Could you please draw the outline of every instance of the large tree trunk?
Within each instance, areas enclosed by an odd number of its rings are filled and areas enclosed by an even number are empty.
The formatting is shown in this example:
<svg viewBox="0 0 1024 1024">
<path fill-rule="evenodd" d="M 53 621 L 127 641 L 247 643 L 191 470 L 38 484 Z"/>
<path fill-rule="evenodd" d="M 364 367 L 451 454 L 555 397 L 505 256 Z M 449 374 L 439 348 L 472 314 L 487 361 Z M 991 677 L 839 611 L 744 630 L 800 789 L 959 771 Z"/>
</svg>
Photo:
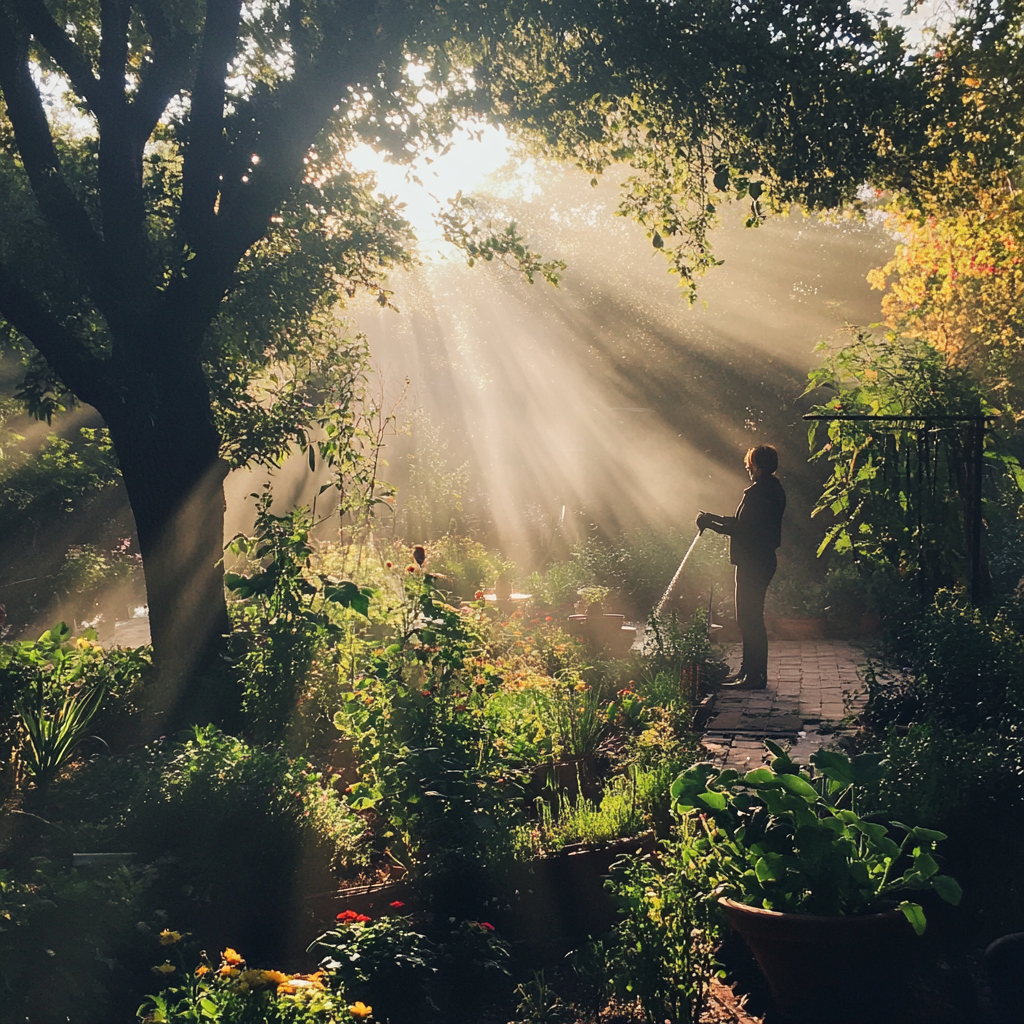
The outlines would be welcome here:
<svg viewBox="0 0 1024 1024">
<path fill-rule="evenodd" d="M 224 504 L 223 483 L 228 467 L 219 456 L 219 437 L 213 424 L 208 390 L 198 366 L 191 372 L 168 366 L 139 369 L 131 388 L 113 408 L 101 409 L 111 433 L 135 520 L 145 572 L 157 683 L 153 697 L 159 731 L 212 721 L 231 730 L 238 725 L 239 699 L 223 657 L 229 625 L 223 588 Z"/>
</svg>

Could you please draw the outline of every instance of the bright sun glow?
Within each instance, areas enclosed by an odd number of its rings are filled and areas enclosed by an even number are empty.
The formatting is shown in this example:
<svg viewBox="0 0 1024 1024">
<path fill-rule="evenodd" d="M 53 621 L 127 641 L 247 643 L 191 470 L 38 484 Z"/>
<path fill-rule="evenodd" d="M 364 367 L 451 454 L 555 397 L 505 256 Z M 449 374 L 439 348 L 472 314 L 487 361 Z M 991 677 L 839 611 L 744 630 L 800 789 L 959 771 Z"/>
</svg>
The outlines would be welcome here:
<svg viewBox="0 0 1024 1024">
<path fill-rule="evenodd" d="M 365 144 L 351 152 L 351 161 L 356 170 L 373 172 L 377 177 L 379 194 L 397 197 L 405 206 L 403 213 L 412 225 L 420 244 L 422 257 L 427 258 L 438 252 L 449 254 L 451 249 L 443 240 L 434 218 L 439 209 L 459 192 L 470 193 L 511 158 L 512 145 L 503 128 L 479 122 L 468 122 L 456 134 L 447 153 L 419 160 L 408 166 L 387 163 L 381 155 Z"/>
</svg>

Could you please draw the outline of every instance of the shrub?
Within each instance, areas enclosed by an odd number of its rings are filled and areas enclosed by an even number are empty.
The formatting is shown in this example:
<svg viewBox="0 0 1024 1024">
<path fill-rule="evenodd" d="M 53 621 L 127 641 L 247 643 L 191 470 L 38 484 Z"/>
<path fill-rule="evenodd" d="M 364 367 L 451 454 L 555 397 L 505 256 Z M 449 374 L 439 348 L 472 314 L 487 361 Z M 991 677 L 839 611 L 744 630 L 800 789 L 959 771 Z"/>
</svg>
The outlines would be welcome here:
<svg viewBox="0 0 1024 1024">
<path fill-rule="evenodd" d="M 375 920 L 350 910 L 339 914 L 336 927 L 317 938 L 309 948 L 326 954 L 319 966 L 333 990 L 376 1007 L 379 1018 L 401 1021 L 451 1020 L 473 1010 L 494 995 L 494 985 L 508 977 L 509 947 L 497 936 L 491 923 L 450 918 L 437 921 L 430 937 L 413 927 L 412 918 L 398 913 Z"/>
<path fill-rule="evenodd" d="M 372 590 L 314 572 L 310 564 L 312 552 L 309 535 L 313 523 L 308 509 L 301 507 L 279 517 L 271 513 L 272 496 L 268 490 L 259 496 L 254 537 L 236 536 L 229 547 L 233 553 L 253 559 L 248 572 L 225 574 L 225 585 L 240 598 L 234 607 L 237 626 L 231 637 L 243 694 L 242 707 L 253 735 L 262 742 L 283 739 L 293 721 L 300 694 L 313 673 L 336 673 L 342 631 L 335 620 L 343 608 L 351 608 L 367 617 Z"/>
<path fill-rule="evenodd" d="M 993 614 L 972 606 L 962 591 L 939 591 L 930 607 L 907 629 L 899 652 L 888 660 L 893 669 L 873 668 L 866 674 L 869 692 L 868 719 L 875 727 L 884 731 L 891 723 L 929 722 L 964 734 L 980 729 L 995 729 L 1005 733 L 1011 725 L 1024 722 L 1024 632 L 1021 627 L 1024 602 L 1017 596 Z"/>
<path fill-rule="evenodd" d="M 85 630 L 76 638 L 66 624 L 60 621 L 34 641 L 17 641 L 0 644 L 0 742 L 8 751 L 2 762 L 10 764 L 12 752 L 24 745 L 27 768 L 43 788 L 73 755 L 79 742 L 89 734 L 117 730 L 117 716 L 133 713 L 150 666 L 149 649 L 128 650 L 117 648 L 105 651 L 97 642 L 94 630 Z M 92 712 L 80 716 L 82 728 L 61 730 L 61 723 L 70 728 L 75 710 Z"/>
<path fill-rule="evenodd" d="M 620 919 L 605 950 L 607 975 L 612 994 L 627 1002 L 638 1001 L 649 1024 L 671 1021 L 675 1024 L 698 1024 L 707 1001 L 710 981 L 718 967 L 714 957 L 714 936 L 706 907 L 686 879 L 677 845 L 667 844 L 660 864 L 648 858 L 622 857 L 613 866 L 612 876 L 606 884 L 620 906 Z"/>
<path fill-rule="evenodd" d="M 87 872 L 62 870 L 46 859 L 36 858 L 34 865 L 19 876 L 10 870 L 0 870 L 0 1024 L 23 1024 L 25 1020 L 67 1021 L 73 1024 L 93 1024 L 97 1021 L 125 1019 L 122 1011 L 130 1013 L 134 1006 L 126 1007 L 122 997 L 133 962 L 131 952 L 138 935 L 138 923 L 147 917 L 148 896 L 153 877 L 152 871 L 122 865 L 108 875 L 91 875 Z"/>
<path fill-rule="evenodd" d="M 52 810 L 82 849 L 134 850 L 142 862 L 160 862 L 158 888 L 163 907 L 194 928 L 210 917 L 208 934 L 218 939 L 245 938 L 259 955 L 271 955 L 285 938 L 287 913 L 297 890 L 320 891 L 333 887 L 332 867 L 352 868 L 366 862 L 360 844 L 365 825 L 338 798 L 328 780 L 302 759 L 291 760 L 276 748 L 253 746 L 207 725 L 180 742 L 161 741 L 122 757 L 97 757 L 69 779 L 58 783 L 51 794 Z"/>
<path fill-rule="evenodd" d="M 357 810 L 373 809 L 383 822 L 378 837 L 388 855 L 420 876 L 428 874 L 433 882 L 476 874 L 506 840 L 509 824 L 518 817 L 516 767 L 505 762 L 485 710 L 488 699 L 504 682 L 496 667 L 485 658 L 483 613 L 456 609 L 442 600 L 430 575 L 409 574 L 405 629 L 389 647 L 376 649 L 361 675 L 355 678 L 334 723 L 355 745 L 360 780 L 349 788 L 349 803 Z M 462 883 L 463 896 L 472 887 Z"/>
</svg>

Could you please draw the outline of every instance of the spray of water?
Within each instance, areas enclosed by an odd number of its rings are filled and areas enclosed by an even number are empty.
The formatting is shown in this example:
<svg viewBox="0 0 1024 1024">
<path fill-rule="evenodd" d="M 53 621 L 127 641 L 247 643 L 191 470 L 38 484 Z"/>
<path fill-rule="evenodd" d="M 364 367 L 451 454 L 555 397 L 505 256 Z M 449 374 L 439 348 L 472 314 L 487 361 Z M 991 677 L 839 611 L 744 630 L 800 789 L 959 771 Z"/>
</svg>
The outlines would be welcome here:
<svg viewBox="0 0 1024 1024">
<path fill-rule="evenodd" d="M 698 531 L 682 559 L 682 560 L 655 609 L 655 616 L 660 617 L 663 607 L 670 596 L 689 558 L 702 534 L 703 531 Z"/>
</svg>

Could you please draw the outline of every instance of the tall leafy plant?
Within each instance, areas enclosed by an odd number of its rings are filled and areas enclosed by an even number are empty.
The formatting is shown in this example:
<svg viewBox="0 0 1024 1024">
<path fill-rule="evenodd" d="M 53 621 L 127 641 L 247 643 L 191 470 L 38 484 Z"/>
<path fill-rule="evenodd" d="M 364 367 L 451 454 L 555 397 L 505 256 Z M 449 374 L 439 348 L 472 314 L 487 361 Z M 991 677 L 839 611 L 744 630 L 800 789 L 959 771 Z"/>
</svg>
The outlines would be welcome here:
<svg viewBox="0 0 1024 1024">
<path fill-rule="evenodd" d="M 331 659 L 331 644 L 343 634 L 331 611 L 348 607 L 366 616 L 373 590 L 315 572 L 310 564 L 312 519 L 309 510 L 303 506 L 278 516 L 271 512 L 272 498 L 269 488 L 258 496 L 254 536 L 237 535 L 228 547 L 233 554 L 251 559 L 250 569 L 225 575 L 225 585 L 239 597 L 236 616 L 239 627 L 232 637 L 236 653 L 243 709 L 253 732 L 259 740 L 279 740 L 285 735 L 298 695 L 319 655 Z"/>
</svg>

